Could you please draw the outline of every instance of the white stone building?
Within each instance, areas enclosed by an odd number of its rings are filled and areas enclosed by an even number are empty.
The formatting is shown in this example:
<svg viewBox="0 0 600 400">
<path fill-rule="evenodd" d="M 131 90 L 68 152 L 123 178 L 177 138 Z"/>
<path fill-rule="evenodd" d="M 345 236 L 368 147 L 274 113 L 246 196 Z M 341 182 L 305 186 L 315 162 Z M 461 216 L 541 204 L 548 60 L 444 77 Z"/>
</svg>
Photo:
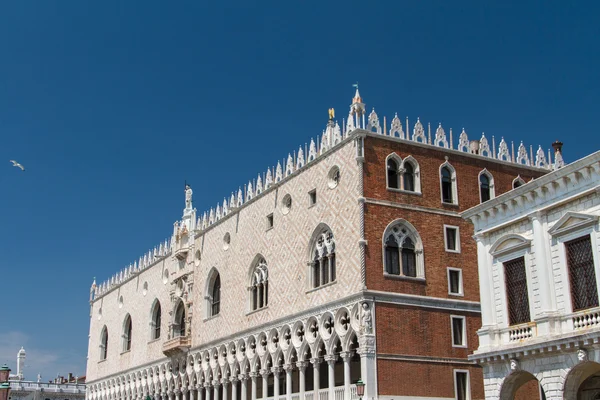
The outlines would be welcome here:
<svg viewBox="0 0 600 400">
<path fill-rule="evenodd" d="M 464 212 L 463 216 L 474 224 L 478 253 L 482 326 L 479 332 L 479 348 L 470 358 L 484 366 L 485 399 L 534 398 L 580 400 L 600 399 L 600 311 L 598 293 L 600 278 L 600 152 L 597 152 Z M 560 143 L 555 143 L 560 155 Z"/>
</svg>

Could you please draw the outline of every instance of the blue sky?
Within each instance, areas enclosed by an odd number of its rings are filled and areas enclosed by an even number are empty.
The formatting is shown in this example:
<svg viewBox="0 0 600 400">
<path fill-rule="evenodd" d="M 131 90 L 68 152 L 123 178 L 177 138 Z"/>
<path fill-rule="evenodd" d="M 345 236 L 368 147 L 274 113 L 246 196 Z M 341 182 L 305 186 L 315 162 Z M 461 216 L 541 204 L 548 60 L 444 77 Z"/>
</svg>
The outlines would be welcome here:
<svg viewBox="0 0 600 400">
<path fill-rule="evenodd" d="M 0 292 L 5 303 L 0 328 L 0 361 L 15 366 L 16 353 L 22 344 L 29 351 L 26 373 L 33 380 L 39 371 L 45 380 L 69 372 L 84 375 L 87 349 L 89 287 L 94 276 L 103 281 L 168 236 L 184 205 L 183 185 L 186 179 L 194 189 L 195 207 L 204 211 L 324 129 L 328 107 L 335 107 L 339 118 L 346 115 L 353 92 L 351 85 L 358 80 L 365 103 L 390 119 L 394 112 L 459 131 L 464 126 L 472 138 L 485 133 L 546 148 L 556 139 L 563 140 L 565 160 L 572 161 L 600 148 L 596 117 L 600 100 L 599 2 L 568 3 L 556 1 L 504 2 L 395 1 L 383 2 L 346 1 L 174 2 L 105 0 L 100 2 L 24 0 L 0 3 L 0 167 L 0 224 Z M 8 159 L 16 159 L 26 166 L 25 173 L 10 166 Z"/>
</svg>

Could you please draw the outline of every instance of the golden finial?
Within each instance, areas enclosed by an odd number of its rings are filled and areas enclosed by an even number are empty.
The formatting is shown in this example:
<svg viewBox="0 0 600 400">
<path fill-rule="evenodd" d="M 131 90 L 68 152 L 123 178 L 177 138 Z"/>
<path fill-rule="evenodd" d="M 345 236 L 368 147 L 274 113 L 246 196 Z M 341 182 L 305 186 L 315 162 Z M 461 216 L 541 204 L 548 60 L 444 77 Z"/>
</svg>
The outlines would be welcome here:
<svg viewBox="0 0 600 400">
<path fill-rule="evenodd" d="M 329 119 L 332 120 L 334 119 L 335 115 L 334 108 L 330 108 L 329 111 Z"/>
</svg>

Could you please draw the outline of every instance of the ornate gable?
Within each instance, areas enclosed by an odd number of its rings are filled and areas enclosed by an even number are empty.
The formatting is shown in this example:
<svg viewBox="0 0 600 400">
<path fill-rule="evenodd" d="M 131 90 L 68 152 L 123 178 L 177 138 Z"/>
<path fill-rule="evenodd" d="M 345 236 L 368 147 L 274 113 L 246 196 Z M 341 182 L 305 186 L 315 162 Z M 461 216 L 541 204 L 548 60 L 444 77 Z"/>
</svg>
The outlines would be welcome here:
<svg viewBox="0 0 600 400">
<path fill-rule="evenodd" d="M 554 236 L 558 236 L 583 228 L 597 224 L 600 217 L 596 215 L 592 215 L 588 214 L 573 212 L 569 211 L 555 223 L 553 227 L 548 231 L 550 235 Z"/>
</svg>

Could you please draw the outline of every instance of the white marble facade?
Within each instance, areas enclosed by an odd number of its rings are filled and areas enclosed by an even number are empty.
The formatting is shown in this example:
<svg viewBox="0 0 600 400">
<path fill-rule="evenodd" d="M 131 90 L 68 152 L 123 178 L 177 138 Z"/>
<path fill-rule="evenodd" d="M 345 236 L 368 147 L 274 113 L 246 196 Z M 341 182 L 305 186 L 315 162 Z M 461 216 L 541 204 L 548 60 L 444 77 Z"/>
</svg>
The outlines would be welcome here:
<svg viewBox="0 0 600 400">
<path fill-rule="evenodd" d="M 534 379 L 539 382 L 541 399 L 600 399 L 600 312 L 597 289 L 600 283 L 600 152 L 595 153 L 464 212 L 463 217 L 473 221 L 477 243 L 482 317 L 482 327 L 478 332 L 480 343 L 478 350 L 470 357 L 483 365 L 486 399 L 512 399 L 522 384 Z M 523 265 L 523 281 L 517 282 L 519 273 L 509 265 Z M 522 260 L 523 264 L 513 264 Z"/>
</svg>

